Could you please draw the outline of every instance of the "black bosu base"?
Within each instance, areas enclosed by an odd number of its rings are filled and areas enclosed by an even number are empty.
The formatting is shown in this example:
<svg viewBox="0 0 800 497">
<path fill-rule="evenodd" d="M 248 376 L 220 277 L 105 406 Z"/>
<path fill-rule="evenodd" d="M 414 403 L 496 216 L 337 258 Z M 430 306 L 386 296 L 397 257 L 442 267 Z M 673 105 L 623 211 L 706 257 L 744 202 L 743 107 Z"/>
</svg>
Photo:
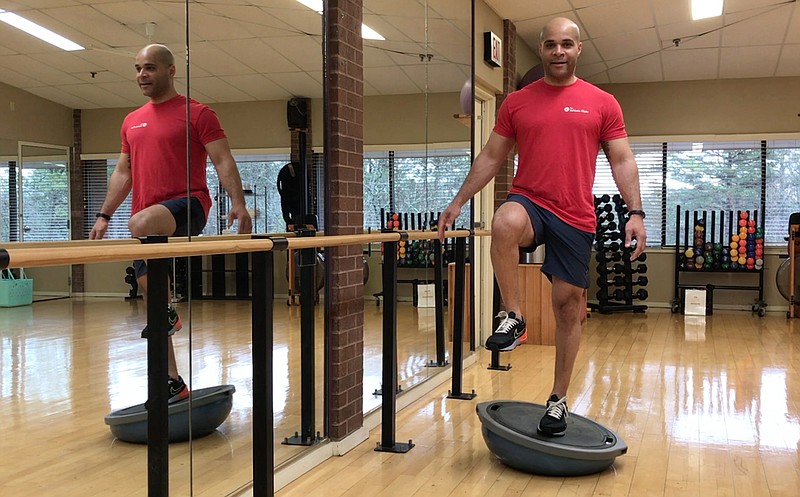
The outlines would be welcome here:
<svg viewBox="0 0 800 497">
<path fill-rule="evenodd" d="M 482 425 L 483 437 L 489 449 L 506 465 L 525 472 L 549 476 L 577 476 L 601 472 L 613 464 L 615 458 L 627 452 L 627 445 L 611 431 L 591 420 L 571 413 L 567 419 L 568 427 L 565 435 L 561 437 L 546 436 L 537 432 L 537 426 L 546 409 L 544 405 L 514 401 L 493 401 L 478 404 L 476 410 Z"/>
<path fill-rule="evenodd" d="M 212 387 L 195 390 L 191 393 L 191 438 L 196 439 L 213 433 L 219 425 L 223 423 L 230 413 L 235 389 L 234 385 L 220 385 Z M 147 443 L 147 412 L 144 404 L 140 404 L 112 412 L 105 417 L 105 422 L 110 428 L 113 435 L 117 438 L 127 442 L 143 444 Z M 169 443 L 189 441 L 189 417 L 190 403 L 188 399 L 168 405 Z"/>
</svg>

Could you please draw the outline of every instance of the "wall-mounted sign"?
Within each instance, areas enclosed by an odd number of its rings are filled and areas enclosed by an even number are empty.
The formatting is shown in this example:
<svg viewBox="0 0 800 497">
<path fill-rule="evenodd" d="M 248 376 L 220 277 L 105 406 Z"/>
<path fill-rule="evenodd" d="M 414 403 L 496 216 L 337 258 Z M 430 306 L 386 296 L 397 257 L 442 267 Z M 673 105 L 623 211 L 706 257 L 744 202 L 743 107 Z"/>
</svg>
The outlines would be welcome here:
<svg viewBox="0 0 800 497">
<path fill-rule="evenodd" d="M 489 64 L 495 67 L 502 67 L 502 40 L 499 36 L 492 32 L 484 32 L 484 60 Z"/>
</svg>

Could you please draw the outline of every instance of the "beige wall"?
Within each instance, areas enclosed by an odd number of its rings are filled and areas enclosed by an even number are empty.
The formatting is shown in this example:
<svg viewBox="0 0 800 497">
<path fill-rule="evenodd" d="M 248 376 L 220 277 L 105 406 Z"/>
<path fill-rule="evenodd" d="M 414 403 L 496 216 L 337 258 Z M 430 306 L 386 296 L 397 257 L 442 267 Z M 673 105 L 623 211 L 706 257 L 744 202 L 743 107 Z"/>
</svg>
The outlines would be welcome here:
<svg viewBox="0 0 800 497">
<path fill-rule="evenodd" d="M 365 145 L 377 144 L 382 145 L 469 142 L 469 130 L 452 116 L 460 112 L 459 92 L 430 94 L 427 99 L 427 112 L 425 95 L 421 94 L 365 97 L 364 133 Z M 231 146 L 234 150 L 257 149 L 288 149 L 291 145 L 286 115 L 286 100 L 258 102 L 224 103 L 212 105 L 225 129 Z M 120 145 L 119 128 L 125 116 L 131 109 L 92 109 L 82 111 L 83 145 L 83 154 L 118 154 Z M 320 100 L 312 100 L 311 109 L 313 146 L 322 148 L 323 143 L 323 108 Z M 429 125 L 426 130 L 426 117 Z"/>
<path fill-rule="evenodd" d="M 796 77 L 651 83 L 617 84 L 602 85 L 602 88 L 616 96 L 624 112 L 628 133 L 633 136 L 706 135 L 786 133 L 797 133 L 800 129 L 800 90 L 800 78 Z"/>
<path fill-rule="evenodd" d="M 538 46 L 530 47 L 521 39 L 519 37 L 516 42 L 517 51 L 516 54 L 516 65 L 517 63 L 516 71 L 520 79 L 532 68 L 541 63 L 538 53 Z"/>
<path fill-rule="evenodd" d="M 17 141 L 25 141 L 68 146 L 72 146 L 72 110 L 68 108 L 19 89 L 0 83 L 0 156 L 15 156 L 17 152 Z"/>
<path fill-rule="evenodd" d="M 474 68 L 476 84 L 480 85 L 490 92 L 498 93 L 502 92 L 503 86 L 503 72 L 502 68 L 491 66 L 482 60 L 484 51 L 483 42 L 483 36 L 484 32 L 490 31 L 503 38 L 503 20 L 481 0 L 475 0 L 474 32 L 475 48 Z"/>
</svg>

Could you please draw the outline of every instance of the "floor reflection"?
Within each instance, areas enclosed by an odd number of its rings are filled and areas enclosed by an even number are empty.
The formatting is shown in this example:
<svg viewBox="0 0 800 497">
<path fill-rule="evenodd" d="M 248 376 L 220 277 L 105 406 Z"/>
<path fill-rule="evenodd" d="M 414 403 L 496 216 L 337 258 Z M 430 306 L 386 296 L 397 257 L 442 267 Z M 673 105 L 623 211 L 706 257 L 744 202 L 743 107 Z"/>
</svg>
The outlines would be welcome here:
<svg viewBox="0 0 800 497">
<path fill-rule="evenodd" d="M 119 481 L 140 488 L 146 488 L 146 447 L 114 440 L 103 420 L 109 412 L 145 402 L 147 394 L 147 342 L 139 337 L 147 316 L 143 301 L 74 298 L 44 302 L 18 308 L 0 309 L 0 434 L 0 495 L 42 495 L 41 487 L 27 484 L 33 479 L 62 490 L 62 495 L 79 494 L 91 484 L 95 495 L 110 495 Z M 215 488 L 215 495 L 225 495 L 252 480 L 252 380 L 250 306 L 248 301 L 200 301 L 178 304 L 184 327 L 174 338 L 180 372 L 194 390 L 229 383 L 236 387 L 230 416 L 213 435 L 192 442 L 193 460 L 189 463 L 189 444 L 170 444 L 171 492 L 185 495 L 192 478 L 196 489 Z M 283 440 L 301 430 L 300 353 L 300 309 L 276 300 L 273 356 L 274 364 L 273 383 L 275 458 L 278 464 L 301 452 L 304 448 L 280 444 Z M 432 333 L 432 313 L 403 311 L 398 328 L 398 377 L 405 390 L 427 377 L 426 366 Z M 381 400 L 371 392 L 380 386 L 382 309 L 366 306 L 364 376 L 365 399 Z M 316 348 L 315 431 L 322 433 L 323 307 L 316 306 Z M 113 480 L 98 479 L 99 468 L 108 465 L 116 475 Z M 375 407 L 365 400 L 365 409 Z"/>
</svg>

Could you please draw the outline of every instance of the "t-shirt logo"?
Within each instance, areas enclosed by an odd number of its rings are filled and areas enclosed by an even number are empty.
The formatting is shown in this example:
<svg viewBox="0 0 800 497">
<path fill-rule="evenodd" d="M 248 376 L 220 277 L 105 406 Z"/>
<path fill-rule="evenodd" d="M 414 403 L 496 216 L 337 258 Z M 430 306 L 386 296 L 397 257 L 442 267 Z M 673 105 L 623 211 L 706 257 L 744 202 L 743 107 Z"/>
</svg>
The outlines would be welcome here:
<svg viewBox="0 0 800 497">
<path fill-rule="evenodd" d="M 564 106 L 564 112 L 567 113 L 576 113 L 589 114 L 589 111 L 585 109 L 578 109 L 570 106 L 566 106 L 565 108 Z"/>
<path fill-rule="evenodd" d="M 148 126 L 148 122 L 144 122 L 142 123 L 131 126 L 130 130 L 131 129 L 144 128 Z"/>
</svg>

